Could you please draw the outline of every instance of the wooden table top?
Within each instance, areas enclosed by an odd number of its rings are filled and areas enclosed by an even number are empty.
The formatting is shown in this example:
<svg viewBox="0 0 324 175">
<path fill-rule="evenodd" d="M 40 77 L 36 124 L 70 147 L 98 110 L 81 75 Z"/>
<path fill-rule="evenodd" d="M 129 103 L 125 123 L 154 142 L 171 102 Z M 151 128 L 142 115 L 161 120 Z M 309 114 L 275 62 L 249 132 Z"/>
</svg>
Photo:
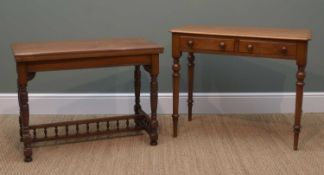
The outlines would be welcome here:
<svg viewBox="0 0 324 175">
<path fill-rule="evenodd" d="M 129 53 L 154 54 L 163 53 L 163 47 L 157 44 L 146 40 L 141 38 L 123 38 L 121 39 L 116 39 L 94 40 L 72 41 L 41 42 L 29 43 L 18 43 L 12 44 L 12 50 L 17 62 L 26 61 L 38 61 L 41 56 L 43 60 L 47 56 L 52 58 L 53 60 L 53 56 L 61 57 L 60 55 L 68 55 L 77 55 L 84 54 L 88 56 L 92 53 L 94 54 L 98 53 L 102 56 L 108 56 L 117 55 L 126 51 Z"/>
<path fill-rule="evenodd" d="M 228 36 L 244 37 L 259 38 L 273 39 L 296 40 L 303 40 L 303 41 L 312 39 L 311 38 L 311 31 L 307 29 L 296 29 L 276 28 L 244 27 L 232 27 L 220 26 L 200 25 L 188 25 L 190 26 L 185 26 L 177 28 L 170 30 L 170 32 L 175 33 L 199 34 L 207 35 Z"/>
</svg>

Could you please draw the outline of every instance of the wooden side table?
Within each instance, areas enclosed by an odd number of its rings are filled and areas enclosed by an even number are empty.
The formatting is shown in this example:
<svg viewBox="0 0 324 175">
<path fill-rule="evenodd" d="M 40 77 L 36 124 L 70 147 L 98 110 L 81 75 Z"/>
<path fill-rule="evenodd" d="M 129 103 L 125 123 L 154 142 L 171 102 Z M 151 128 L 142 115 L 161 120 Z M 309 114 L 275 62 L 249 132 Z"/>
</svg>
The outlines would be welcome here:
<svg viewBox="0 0 324 175">
<path fill-rule="evenodd" d="M 13 44 L 12 49 L 16 60 L 18 79 L 18 95 L 20 110 L 20 114 L 19 119 L 21 140 L 24 144 L 24 154 L 26 163 L 32 161 L 32 149 L 31 144 L 35 142 L 82 137 L 102 135 L 119 132 L 145 130 L 149 134 L 151 145 L 156 145 L 158 138 L 157 130 L 158 126 L 157 116 L 158 84 L 157 78 L 159 71 L 159 54 L 163 52 L 163 47 L 154 43 L 138 38 L 132 38 L 128 39 L 116 39 L 104 40 L 82 41 L 72 41 L 39 43 L 27 43 Z M 29 110 L 27 86 L 28 81 L 32 80 L 37 72 L 92 68 L 109 67 L 115 66 L 135 66 L 135 98 L 134 115 L 100 118 L 85 120 L 71 121 L 34 125 L 30 125 L 29 120 Z M 140 68 L 141 64 L 149 74 L 150 72 L 151 80 L 150 87 L 151 115 L 147 115 L 142 109 L 140 103 L 140 97 L 141 75 Z M 89 125 L 96 125 L 96 130 L 91 132 Z M 49 129 L 55 132 L 52 136 L 47 133 Z M 85 130 L 82 133 L 81 127 Z"/>
<path fill-rule="evenodd" d="M 294 134 L 294 150 L 297 150 L 298 146 L 298 140 L 301 126 L 300 124 L 302 112 L 303 87 L 304 83 L 308 41 L 311 39 L 311 33 L 309 30 L 299 29 L 287 29 L 265 28 L 237 27 L 206 26 L 198 25 L 191 25 L 193 26 L 188 26 L 172 29 L 172 54 L 174 63 L 173 64 L 173 112 L 172 116 L 173 120 L 173 134 L 175 138 L 177 135 L 177 130 L 179 114 L 179 89 L 180 67 L 179 60 L 183 52 L 188 52 L 188 112 L 189 122 L 192 118 L 193 94 L 194 60 L 194 53 L 208 53 L 213 54 L 236 55 L 259 57 L 266 57 L 291 60 L 296 61 L 297 67 L 296 99 L 295 118 L 295 123 L 293 128 Z"/>
</svg>

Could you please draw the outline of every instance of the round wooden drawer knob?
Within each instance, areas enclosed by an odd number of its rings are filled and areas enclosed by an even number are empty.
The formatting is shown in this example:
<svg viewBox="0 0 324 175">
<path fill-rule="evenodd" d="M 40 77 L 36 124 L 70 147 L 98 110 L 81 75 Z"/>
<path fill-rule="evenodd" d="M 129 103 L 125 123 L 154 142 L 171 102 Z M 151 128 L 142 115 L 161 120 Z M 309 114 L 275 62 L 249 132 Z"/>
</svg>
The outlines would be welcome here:
<svg viewBox="0 0 324 175">
<path fill-rule="evenodd" d="M 284 45 L 281 49 L 281 51 L 283 54 L 287 54 L 288 50 L 289 49 L 285 46 Z"/>
<path fill-rule="evenodd" d="M 220 42 L 219 45 L 219 46 L 221 49 L 225 49 L 226 45 L 224 42 Z"/>
<path fill-rule="evenodd" d="M 252 44 L 248 44 L 247 49 L 249 52 L 252 52 L 254 47 Z"/>
<path fill-rule="evenodd" d="M 195 43 L 191 40 L 188 41 L 188 45 L 191 49 L 192 48 L 194 44 Z"/>
</svg>

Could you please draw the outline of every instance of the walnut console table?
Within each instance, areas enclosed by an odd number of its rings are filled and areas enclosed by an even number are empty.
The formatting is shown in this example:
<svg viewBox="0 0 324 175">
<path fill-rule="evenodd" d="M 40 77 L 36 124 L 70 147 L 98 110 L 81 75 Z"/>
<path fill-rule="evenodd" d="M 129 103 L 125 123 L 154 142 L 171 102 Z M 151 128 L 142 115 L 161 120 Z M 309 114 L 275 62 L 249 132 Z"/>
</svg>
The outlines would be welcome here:
<svg viewBox="0 0 324 175">
<path fill-rule="evenodd" d="M 263 28 L 235 27 L 225 27 L 209 26 L 193 25 L 172 29 L 172 54 L 174 62 L 173 67 L 173 112 L 172 116 L 173 120 L 173 133 L 175 138 L 177 135 L 177 130 L 179 114 L 179 87 L 180 67 L 179 60 L 183 52 L 188 52 L 188 114 L 189 122 L 192 118 L 193 94 L 194 60 L 194 53 L 207 53 L 214 54 L 237 55 L 259 57 L 266 57 L 292 60 L 296 61 L 298 69 L 297 73 L 295 117 L 295 123 L 293 128 L 294 134 L 294 150 L 297 150 L 298 146 L 298 140 L 301 126 L 300 124 L 302 112 L 303 87 L 304 83 L 308 41 L 311 39 L 311 33 L 309 30 L 297 29 L 285 29 Z"/>
<path fill-rule="evenodd" d="M 21 140 L 24 144 L 24 154 L 26 163 L 32 161 L 32 152 L 31 143 L 52 140 L 101 135 L 119 132 L 145 130 L 149 134 L 151 145 L 156 145 L 158 137 L 157 129 L 158 125 L 156 110 L 157 110 L 157 95 L 158 85 L 157 78 L 159 71 L 159 53 L 163 53 L 163 47 L 154 43 L 142 39 L 134 38 L 128 39 L 118 39 L 85 41 L 76 41 L 60 42 L 13 44 L 12 49 L 16 60 L 18 79 L 18 95 L 20 110 L 20 114 L 19 119 Z M 135 98 L 134 115 L 111 117 L 53 123 L 34 125 L 30 125 L 29 120 L 29 110 L 27 86 L 28 81 L 32 80 L 37 72 L 50 71 L 91 68 L 110 67 L 113 66 L 134 66 L 135 70 L 134 74 L 135 80 Z M 141 108 L 140 101 L 140 95 L 141 77 L 140 66 L 143 66 L 145 70 L 149 72 L 151 77 L 150 92 L 151 98 L 151 116 L 147 115 Z M 96 130 L 92 132 L 89 126 L 95 126 Z M 52 135 L 48 134 L 49 129 L 54 133 Z"/>
</svg>

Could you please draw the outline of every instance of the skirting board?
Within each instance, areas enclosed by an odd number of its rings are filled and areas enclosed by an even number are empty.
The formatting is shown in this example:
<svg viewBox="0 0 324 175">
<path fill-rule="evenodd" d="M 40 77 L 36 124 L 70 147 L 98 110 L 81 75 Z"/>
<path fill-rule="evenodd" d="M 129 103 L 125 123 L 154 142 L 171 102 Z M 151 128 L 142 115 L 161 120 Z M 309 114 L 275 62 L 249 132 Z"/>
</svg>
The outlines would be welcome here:
<svg viewBox="0 0 324 175">
<path fill-rule="evenodd" d="M 134 95 L 130 93 L 102 94 L 44 94 L 38 94 L 30 93 L 29 96 L 31 114 L 103 114 L 128 114 L 133 113 Z M 194 100 L 193 113 L 198 114 L 213 114 L 256 113 L 294 113 L 295 97 L 295 93 L 194 93 Z M 303 112 L 324 112 L 324 92 L 314 93 L 306 92 L 304 96 Z M 19 110 L 18 105 L 17 95 L 13 93 L 8 94 L 0 94 L 0 114 L 18 114 Z M 172 93 L 159 93 L 158 108 L 158 114 L 172 114 Z M 187 113 L 187 97 L 186 93 L 181 93 L 179 103 L 180 113 Z M 150 113 L 149 106 L 150 104 L 148 92 L 141 94 L 141 103 L 144 110 Z"/>
</svg>

